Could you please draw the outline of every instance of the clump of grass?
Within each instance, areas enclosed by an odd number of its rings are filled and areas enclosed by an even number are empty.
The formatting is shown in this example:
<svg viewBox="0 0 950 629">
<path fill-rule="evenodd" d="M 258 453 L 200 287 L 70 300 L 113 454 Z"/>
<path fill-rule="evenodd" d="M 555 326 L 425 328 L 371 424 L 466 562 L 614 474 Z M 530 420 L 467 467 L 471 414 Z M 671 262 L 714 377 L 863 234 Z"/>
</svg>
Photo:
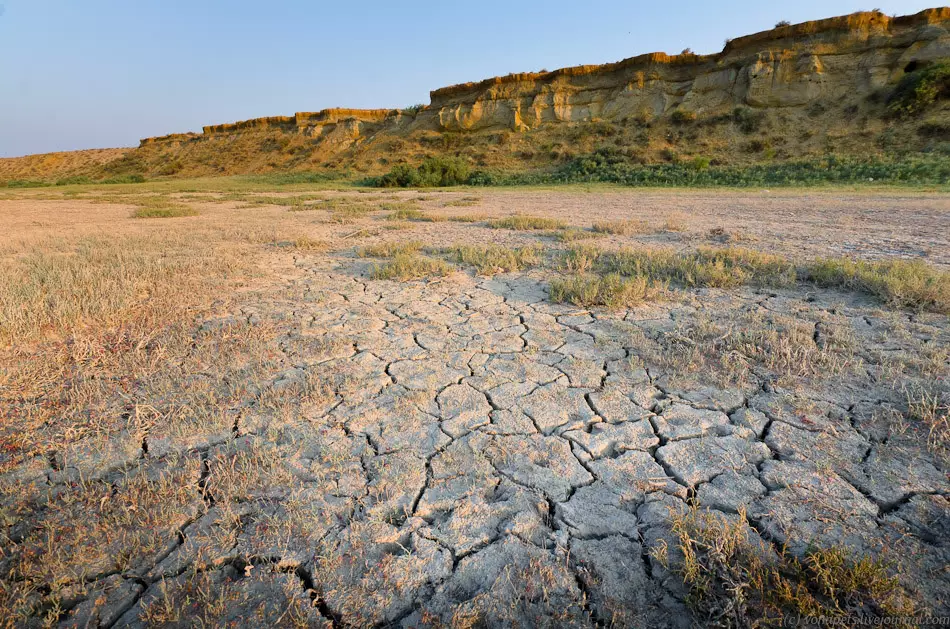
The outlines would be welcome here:
<svg viewBox="0 0 950 629">
<path fill-rule="evenodd" d="M 572 242 L 590 239 L 598 237 L 600 234 L 578 228 L 567 228 L 548 232 L 546 235 L 559 242 Z"/>
<path fill-rule="evenodd" d="M 467 196 L 459 199 L 451 200 L 443 204 L 443 207 L 468 207 L 478 205 L 481 201 L 480 197 L 474 196 Z"/>
<path fill-rule="evenodd" d="M 446 219 L 451 222 L 469 223 L 473 223 L 483 221 L 487 219 L 484 215 L 470 214 L 465 215 L 461 215 L 447 216 Z"/>
<path fill-rule="evenodd" d="M 612 309 L 628 308 L 647 301 L 651 301 L 661 298 L 665 292 L 665 284 L 643 277 L 625 278 L 616 273 L 603 276 L 589 274 L 573 276 L 565 279 L 554 279 L 550 285 L 550 296 L 554 302 L 565 302 L 584 307 L 603 306 Z"/>
<path fill-rule="evenodd" d="M 134 210 L 131 216 L 133 218 L 169 218 L 195 216 L 198 215 L 198 211 L 192 208 L 182 206 L 180 207 L 141 207 Z"/>
<path fill-rule="evenodd" d="M 374 211 L 374 207 L 358 204 L 344 204 L 340 205 L 335 205 L 329 208 L 330 216 L 329 220 L 334 223 L 341 224 L 349 224 L 366 216 Z"/>
<path fill-rule="evenodd" d="M 556 219 L 523 215 L 516 215 L 492 220 L 488 222 L 489 227 L 497 229 L 506 229 L 523 231 L 538 230 L 547 230 L 562 229 L 567 226 L 563 221 Z"/>
<path fill-rule="evenodd" d="M 592 231 L 596 233 L 616 235 L 629 235 L 648 232 L 650 228 L 646 222 L 641 220 L 619 220 L 615 221 L 607 221 L 595 222 L 592 226 Z"/>
<path fill-rule="evenodd" d="M 454 271 L 454 266 L 444 261 L 412 253 L 397 253 L 389 263 L 374 266 L 370 274 L 373 280 L 396 280 L 405 281 L 434 276 L 445 276 Z"/>
<path fill-rule="evenodd" d="M 140 197 L 129 200 L 131 203 L 137 206 L 130 216 L 133 218 L 168 218 L 194 216 L 198 215 L 198 211 L 187 205 L 170 200 L 164 196 L 157 195 L 153 196 Z"/>
<path fill-rule="evenodd" d="M 847 549 L 838 547 L 811 551 L 800 559 L 783 550 L 775 551 L 749 533 L 744 510 L 731 521 L 707 511 L 694 508 L 672 518 L 672 530 L 677 539 L 682 562 L 672 567 L 682 578 L 689 591 L 687 602 L 702 624 L 741 627 L 757 626 L 789 616 L 834 618 L 852 615 L 882 619 L 894 615 L 908 615 L 913 612 L 913 605 L 900 586 L 896 577 L 890 576 L 882 562 L 868 558 L 853 558 Z M 668 559 L 655 552 L 653 557 L 665 564 Z"/>
<path fill-rule="evenodd" d="M 387 216 L 387 220 L 423 220 L 426 215 L 422 210 L 410 207 L 408 208 L 403 208 L 395 210 Z"/>
<path fill-rule="evenodd" d="M 474 266 L 478 274 L 486 275 L 501 272 L 513 272 L 536 265 L 541 262 L 542 248 L 537 245 L 518 248 L 509 248 L 496 245 L 482 246 L 471 246 L 464 245 L 448 248 L 440 252 L 449 254 L 456 262 Z"/>
<path fill-rule="evenodd" d="M 890 306 L 950 314 L 950 273 L 935 269 L 919 260 L 892 260 L 880 262 L 869 262 L 838 258 L 815 260 L 803 269 L 803 278 L 823 287 L 835 287 L 861 291 L 871 294 Z"/>
<path fill-rule="evenodd" d="M 404 241 L 400 242 L 387 242 L 375 245 L 370 245 L 357 250 L 358 257 L 366 257 L 389 258 L 399 255 L 407 255 L 417 253 L 423 248 L 423 244 L 418 241 Z"/>
<path fill-rule="evenodd" d="M 602 255 L 602 251 L 595 246 L 585 245 L 571 247 L 564 252 L 561 257 L 558 266 L 562 269 L 572 273 L 587 273 L 593 270 L 594 266 L 600 259 Z"/>
</svg>

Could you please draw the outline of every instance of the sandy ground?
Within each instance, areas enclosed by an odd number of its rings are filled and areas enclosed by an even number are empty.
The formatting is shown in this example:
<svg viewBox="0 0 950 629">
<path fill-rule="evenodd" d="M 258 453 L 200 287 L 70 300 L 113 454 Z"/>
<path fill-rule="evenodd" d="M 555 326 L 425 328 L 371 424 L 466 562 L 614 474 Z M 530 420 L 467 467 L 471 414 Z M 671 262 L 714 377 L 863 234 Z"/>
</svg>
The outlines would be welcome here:
<svg viewBox="0 0 950 629">
<path fill-rule="evenodd" d="M 255 258 L 260 274 L 240 291 L 216 297 L 186 329 L 180 355 L 173 345 L 150 355 L 155 339 L 119 352 L 144 352 L 134 383 L 122 379 L 83 398 L 87 414 L 116 415 L 110 427 L 66 439 L 54 419 L 37 428 L 35 441 L 49 448 L 33 457 L 12 448 L 3 460 L 2 603 L 18 624 L 38 624 L 46 613 L 62 624 L 101 626 L 175 625 L 194 615 L 211 624 L 330 626 L 691 626 L 692 618 L 673 521 L 698 505 L 765 547 L 803 557 L 813 548 L 845 547 L 855 557 L 881 557 L 924 611 L 950 611 L 950 490 L 945 459 L 909 407 L 910 394 L 944 395 L 950 363 L 947 316 L 887 309 L 866 295 L 805 287 L 677 290 L 666 300 L 615 312 L 550 303 L 547 283 L 560 272 L 548 267 L 483 277 L 463 267 L 446 277 L 403 282 L 370 279 L 378 260 L 355 257 L 354 246 L 413 239 L 435 246 L 463 243 L 560 246 L 545 234 L 491 229 L 480 223 L 386 221 L 387 209 L 336 223 L 331 212 L 194 201 L 199 217 L 131 222 L 128 206 L 22 199 L 0 201 L 7 250 L 64 237 L 223 233 L 239 223 L 266 235 Z M 601 220 L 638 219 L 652 226 L 646 233 L 584 240 L 600 246 L 667 246 L 679 249 L 734 244 L 801 259 L 846 254 L 868 259 L 900 256 L 950 266 L 950 196 L 940 194 L 796 192 L 481 191 L 323 194 L 374 205 L 410 200 L 430 215 L 546 215 L 583 228 Z M 52 384 L 37 398 L 19 399 L 4 422 L 23 421 L 66 389 Z M 326 253 L 292 246 L 294 234 L 328 241 Z M 471 207 L 444 207 L 467 197 Z"/>
</svg>

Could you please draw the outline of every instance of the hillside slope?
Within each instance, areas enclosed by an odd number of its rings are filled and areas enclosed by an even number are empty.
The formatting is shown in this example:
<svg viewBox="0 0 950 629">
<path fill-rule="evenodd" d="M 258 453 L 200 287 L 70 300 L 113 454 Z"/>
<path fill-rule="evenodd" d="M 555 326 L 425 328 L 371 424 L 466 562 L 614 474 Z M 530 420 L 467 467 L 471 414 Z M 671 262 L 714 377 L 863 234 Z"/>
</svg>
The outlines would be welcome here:
<svg viewBox="0 0 950 629">
<path fill-rule="evenodd" d="M 894 96 L 905 76 L 919 74 L 950 60 L 950 8 L 937 8 L 898 18 L 871 11 L 777 28 L 728 41 L 720 53 L 710 55 L 650 53 L 607 65 L 570 67 L 550 72 L 516 74 L 433 90 L 429 105 L 402 110 L 335 109 L 207 126 L 200 132 L 143 139 L 140 147 L 107 164 L 88 169 L 96 177 L 136 174 L 148 176 L 184 176 L 329 169 L 376 174 L 401 163 L 413 164 L 431 156 L 459 156 L 480 169 L 525 170 L 547 167 L 598 148 L 612 147 L 638 163 L 659 163 L 695 158 L 736 165 L 817 157 L 822 155 L 885 156 L 923 151 L 946 151 L 950 143 L 950 111 L 947 78 L 931 103 L 908 115 L 895 115 Z"/>
</svg>

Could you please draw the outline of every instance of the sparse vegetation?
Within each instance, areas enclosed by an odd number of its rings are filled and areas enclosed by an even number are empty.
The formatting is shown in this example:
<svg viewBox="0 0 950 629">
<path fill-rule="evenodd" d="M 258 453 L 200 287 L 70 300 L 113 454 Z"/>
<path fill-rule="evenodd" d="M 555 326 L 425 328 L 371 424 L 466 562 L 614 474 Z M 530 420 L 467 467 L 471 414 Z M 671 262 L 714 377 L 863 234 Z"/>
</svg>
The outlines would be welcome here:
<svg viewBox="0 0 950 629">
<path fill-rule="evenodd" d="M 890 616 L 913 614 L 914 607 L 894 576 L 889 575 L 884 563 L 865 557 L 855 557 L 844 547 L 810 550 L 803 559 L 796 558 L 783 549 L 770 548 L 749 531 L 744 509 L 734 519 L 699 509 L 692 509 L 684 515 L 673 516 L 672 526 L 683 562 L 672 567 L 680 574 L 689 591 L 689 604 L 702 622 L 724 626 L 745 627 L 781 621 L 788 616 L 831 619 L 858 616 L 883 620 Z"/>
</svg>

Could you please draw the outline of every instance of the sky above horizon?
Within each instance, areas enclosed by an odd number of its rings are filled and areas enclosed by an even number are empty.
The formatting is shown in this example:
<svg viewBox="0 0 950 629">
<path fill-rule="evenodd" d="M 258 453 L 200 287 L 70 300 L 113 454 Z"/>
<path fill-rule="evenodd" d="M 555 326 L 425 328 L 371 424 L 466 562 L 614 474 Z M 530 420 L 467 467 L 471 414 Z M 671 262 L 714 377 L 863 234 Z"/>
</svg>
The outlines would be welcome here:
<svg viewBox="0 0 950 629">
<path fill-rule="evenodd" d="M 875 6 L 844 0 L 803 0 L 789 5 L 747 0 L 725 3 L 683 0 L 674 4 L 612 0 L 590 4 L 552 0 L 538 9 L 492 0 L 454 5 L 365 1 L 358 4 L 279 0 L 264 3 L 241 0 L 82 0 L 0 0 L 0 157 L 74 149 L 135 146 L 140 138 L 176 132 L 199 131 L 202 125 L 335 107 L 388 108 L 429 102 L 430 89 L 510 73 L 610 62 L 653 51 L 676 53 L 687 47 L 700 54 L 720 51 L 725 39 L 769 29 L 779 20 L 798 22 L 877 8 L 888 14 L 910 14 L 940 3 L 880 0 Z"/>
</svg>

